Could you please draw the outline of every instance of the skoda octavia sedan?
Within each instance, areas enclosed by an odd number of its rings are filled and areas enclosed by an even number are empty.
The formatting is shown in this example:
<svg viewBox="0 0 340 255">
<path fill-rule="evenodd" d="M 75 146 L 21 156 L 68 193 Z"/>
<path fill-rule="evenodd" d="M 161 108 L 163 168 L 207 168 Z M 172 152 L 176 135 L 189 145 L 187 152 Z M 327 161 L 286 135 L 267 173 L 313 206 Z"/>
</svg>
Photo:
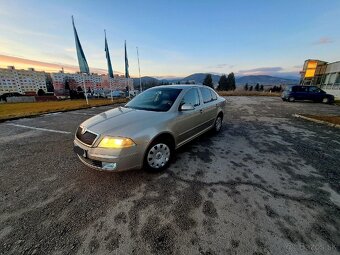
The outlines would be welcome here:
<svg viewBox="0 0 340 255">
<path fill-rule="evenodd" d="M 134 98 L 124 106 L 106 111 L 87 120 L 80 125 L 76 132 L 74 142 L 74 151 L 86 166 L 99 170 L 118 171 L 139 168 L 145 168 L 157 171 L 165 169 L 169 164 L 175 150 L 181 146 L 209 130 L 220 131 L 224 114 L 226 100 L 218 95 L 215 91 L 206 86 L 190 85 L 174 85 L 172 86 L 160 86 L 149 89 Z"/>
</svg>

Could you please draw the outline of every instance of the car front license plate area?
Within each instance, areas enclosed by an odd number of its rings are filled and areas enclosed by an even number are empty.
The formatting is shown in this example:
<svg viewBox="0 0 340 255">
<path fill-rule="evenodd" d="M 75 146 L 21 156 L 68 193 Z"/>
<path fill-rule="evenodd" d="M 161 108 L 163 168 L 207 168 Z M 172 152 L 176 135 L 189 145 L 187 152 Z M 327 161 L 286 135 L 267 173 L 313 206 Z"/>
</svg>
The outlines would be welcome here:
<svg viewBox="0 0 340 255">
<path fill-rule="evenodd" d="M 74 149 L 73 149 L 75 153 L 85 158 L 87 158 L 87 151 L 77 146 L 74 146 Z"/>
</svg>

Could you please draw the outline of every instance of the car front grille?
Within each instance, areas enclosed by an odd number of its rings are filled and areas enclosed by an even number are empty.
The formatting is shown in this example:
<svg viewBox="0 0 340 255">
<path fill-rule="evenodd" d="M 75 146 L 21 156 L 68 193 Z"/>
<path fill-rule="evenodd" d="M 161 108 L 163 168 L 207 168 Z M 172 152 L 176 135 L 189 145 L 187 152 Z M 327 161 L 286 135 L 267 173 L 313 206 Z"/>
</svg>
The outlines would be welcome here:
<svg viewBox="0 0 340 255">
<path fill-rule="evenodd" d="M 82 142 L 87 145 L 91 146 L 97 137 L 97 135 L 87 130 L 82 135 L 83 129 L 82 127 L 78 127 L 76 134 L 76 137 Z"/>
</svg>

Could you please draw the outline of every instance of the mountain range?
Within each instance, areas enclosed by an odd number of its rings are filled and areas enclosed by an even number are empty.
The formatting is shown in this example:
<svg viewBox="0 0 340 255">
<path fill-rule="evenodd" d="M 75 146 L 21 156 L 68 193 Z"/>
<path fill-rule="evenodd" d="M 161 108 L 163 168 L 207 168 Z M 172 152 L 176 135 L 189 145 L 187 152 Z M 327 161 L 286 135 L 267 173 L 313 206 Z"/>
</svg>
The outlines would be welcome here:
<svg viewBox="0 0 340 255">
<path fill-rule="evenodd" d="M 247 83 L 250 85 L 254 85 L 258 84 L 266 86 L 273 85 L 271 86 L 284 84 L 285 85 L 297 84 L 300 80 L 296 77 L 287 77 L 289 78 L 281 77 L 277 77 L 266 75 L 248 75 L 244 76 L 236 77 L 236 86 L 242 86 Z M 148 76 L 141 77 L 141 81 L 143 85 L 148 85 L 153 86 L 161 84 L 174 83 L 180 82 L 184 83 L 188 81 L 195 81 L 196 84 L 202 84 L 205 77 L 207 73 L 196 73 L 188 76 L 184 78 L 168 79 L 162 79 L 160 80 L 156 78 Z M 219 78 L 220 80 L 220 75 L 212 74 L 212 79 L 214 84 L 218 84 Z M 134 78 L 134 86 L 137 87 L 139 86 L 139 78 Z"/>
</svg>

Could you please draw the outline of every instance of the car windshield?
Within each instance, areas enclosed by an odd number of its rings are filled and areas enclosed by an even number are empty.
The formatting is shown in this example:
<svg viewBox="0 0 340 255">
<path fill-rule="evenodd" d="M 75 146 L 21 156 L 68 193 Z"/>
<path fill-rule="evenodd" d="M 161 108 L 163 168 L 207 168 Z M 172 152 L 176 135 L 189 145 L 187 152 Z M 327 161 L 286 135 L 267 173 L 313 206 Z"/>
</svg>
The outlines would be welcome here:
<svg viewBox="0 0 340 255">
<path fill-rule="evenodd" d="M 137 96 L 124 106 L 128 108 L 151 111 L 161 111 L 163 112 L 168 111 L 176 100 L 178 96 L 181 91 L 181 89 L 173 88 L 155 88 L 147 90 L 146 91 Z"/>
</svg>

